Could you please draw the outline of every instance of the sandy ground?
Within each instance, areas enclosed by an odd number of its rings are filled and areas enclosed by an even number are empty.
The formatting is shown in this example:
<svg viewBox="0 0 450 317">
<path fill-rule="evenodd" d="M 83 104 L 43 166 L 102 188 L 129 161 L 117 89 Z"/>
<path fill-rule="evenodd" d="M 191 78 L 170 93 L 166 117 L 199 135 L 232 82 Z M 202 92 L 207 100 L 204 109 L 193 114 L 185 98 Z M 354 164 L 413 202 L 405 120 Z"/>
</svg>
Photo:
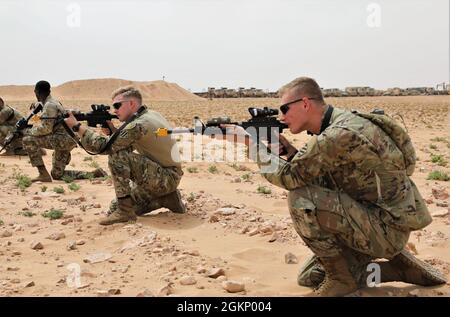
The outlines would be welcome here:
<svg viewBox="0 0 450 317">
<path fill-rule="evenodd" d="M 18 187 L 15 175 L 21 174 L 33 177 L 38 173 L 29 163 L 27 157 L 11 157 L 1 156 L 0 161 L 0 220 L 0 296 L 150 296 L 154 295 L 199 296 L 302 296 L 310 290 L 295 284 L 299 267 L 311 254 L 294 231 L 287 208 L 286 191 L 271 185 L 258 174 L 256 164 L 249 162 L 186 162 L 184 166 L 185 174 L 180 187 L 188 207 L 188 214 L 173 214 L 164 209 L 139 218 L 137 224 L 122 224 L 106 227 L 99 226 L 97 222 L 114 196 L 111 179 L 75 181 L 81 188 L 73 192 L 63 180 L 45 184 L 33 184 L 22 191 Z M 363 111 L 381 107 L 391 114 L 398 114 L 402 116 L 415 144 L 419 160 L 413 177 L 434 216 L 432 224 L 423 230 L 412 233 L 409 246 L 420 258 L 437 266 L 449 277 L 450 263 L 450 225 L 449 204 L 450 182 L 426 180 L 431 171 L 440 170 L 450 175 L 450 162 L 432 163 L 430 154 L 441 155 L 443 160 L 450 161 L 450 120 L 449 116 L 450 96 L 427 97 L 344 98 L 327 100 L 332 104 Z M 155 102 L 150 105 L 165 115 L 176 126 L 189 126 L 193 115 L 199 115 L 205 119 L 215 115 L 227 114 L 237 120 L 248 119 L 247 106 L 277 106 L 277 99 L 229 99 L 225 100 L 178 102 Z M 387 283 L 380 287 L 363 289 L 357 292 L 357 296 L 450 296 L 450 285 L 426 288 L 400 283 Z M 70 169 L 92 170 L 98 165 L 107 170 L 107 156 L 90 157 L 80 149 L 74 149 Z M 230 293 L 223 289 L 224 280 L 233 280 L 245 284 L 245 291 Z M 63 100 L 67 108 L 88 109 L 90 103 L 74 100 Z M 52 208 L 62 210 L 62 219 L 51 220 L 41 215 Z M 11 105 L 16 106 L 24 112 L 31 101 L 7 101 Z M 295 136 L 285 134 L 299 146 L 307 140 L 307 135 Z M 291 252 L 299 263 L 287 264 L 284 257 Z M 44 159 L 49 169 L 51 164 L 51 150 Z M 445 196 L 436 198 L 431 189 L 439 190 Z M 260 186 L 270 189 L 270 193 L 257 193 Z M 54 187 L 63 187 L 66 193 L 54 193 Z"/>
</svg>

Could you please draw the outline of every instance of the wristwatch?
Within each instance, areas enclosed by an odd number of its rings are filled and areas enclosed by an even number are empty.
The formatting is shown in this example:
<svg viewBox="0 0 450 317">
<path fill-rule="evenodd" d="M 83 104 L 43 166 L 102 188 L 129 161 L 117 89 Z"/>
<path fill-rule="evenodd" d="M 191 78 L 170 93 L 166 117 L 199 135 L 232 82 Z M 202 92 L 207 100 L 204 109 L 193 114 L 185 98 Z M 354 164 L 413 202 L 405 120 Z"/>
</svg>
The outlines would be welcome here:
<svg viewBox="0 0 450 317">
<path fill-rule="evenodd" d="M 72 131 L 77 132 L 79 131 L 81 124 L 79 121 L 78 123 L 73 126 L 72 127 Z"/>
</svg>

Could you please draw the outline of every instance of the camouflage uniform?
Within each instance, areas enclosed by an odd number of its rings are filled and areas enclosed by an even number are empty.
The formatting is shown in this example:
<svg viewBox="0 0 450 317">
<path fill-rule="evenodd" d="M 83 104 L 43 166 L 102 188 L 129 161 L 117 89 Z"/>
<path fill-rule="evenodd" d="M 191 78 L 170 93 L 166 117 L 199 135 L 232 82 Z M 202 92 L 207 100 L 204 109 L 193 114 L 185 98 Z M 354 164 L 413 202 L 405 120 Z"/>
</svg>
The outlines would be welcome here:
<svg viewBox="0 0 450 317">
<path fill-rule="evenodd" d="M 0 110 L 0 145 L 4 142 L 6 137 L 15 130 L 15 124 L 24 117 L 16 110 L 11 107 L 4 105 Z M 6 151 L 14 153 L 14 151 L 22 148 L 22 135 L 14 140 L 6 149 Z"/>
<path fill-rule="evenodd" d="M 170 128 L 169 123 L 158 113 L 145 108 L 138 114 L 136 118 L 126 125 L 112 145 L 103 154 L 109 155 L 109 165 L 117 198 L 131 196 L 136 206 L 143 209 L 147 208 L 153 199 L 163 196 L 176 190 L 183 174 L 181 167 L 178 148 L 176 141 L 170 138 L 158 138 L 154 132 L 159 128 Z M 85 148 L 94 152 L 98 152 L 108 143 L 109 137 L 96 133 L 88 128 L 84 134 L 81 141 Z M 117 203 L 114 199 L 109 210 L 116 211 Z"/>
<path fill-rule="evenodd" d="M 378 126 L 361 116 L 340 109 L 334 108 L 329 125 L 321 134 L 312 138 L 289 162 L 261 151 L 257 158 L 259 167 L 267 166 L 269 159 L 276 167 L 276 172 L 262 174 L 272 184 L 289 190 L 288 200 L 290 213 L 295 229 L 309 248 L 319 257 L 331 257 L 346 253 L 349 249 L 366 259 L 358 261 L 368 262 L 373 258 L 392 258 L 402 250 L 407 242 L 411 231 L 421 229 L 430 223 L 431 219 L 425 203 L 410 177 L 412 169 L 401 150 L 389 135 Z M 308 279 L 308 275 L 313 271 L 314 258 L 304 266 L 299 278 Z"/>
<path fill-rule="evenodd" d="M 52 158 L 52 167 L 51 174 L 54 179 L 61 179 L 64 175 L 76 179 L 84 179 L 92 177 L 91 173 L 73 170 L 69 171 L 65 171 L 66 166 L 71 162 L 71 150 L 77 146 L 76 142 L 69 136 L 67 132 L 61 124 L 55 126 L 55 119 L 48 120 L 43 120 L 38 124 L 34 124 L 33 127 L 26 131 L 23 140 L 23 145 L 29 155 L 31 164 L 35 167 L 44 166 L 44 162 L 42 156 L 41 148 L 50 149 L 54 150 Z M 42 117 L 56 117 L 63 114 L 65 110 L 61 104 L 49 95 L 43 104 Z"/>
</svg>

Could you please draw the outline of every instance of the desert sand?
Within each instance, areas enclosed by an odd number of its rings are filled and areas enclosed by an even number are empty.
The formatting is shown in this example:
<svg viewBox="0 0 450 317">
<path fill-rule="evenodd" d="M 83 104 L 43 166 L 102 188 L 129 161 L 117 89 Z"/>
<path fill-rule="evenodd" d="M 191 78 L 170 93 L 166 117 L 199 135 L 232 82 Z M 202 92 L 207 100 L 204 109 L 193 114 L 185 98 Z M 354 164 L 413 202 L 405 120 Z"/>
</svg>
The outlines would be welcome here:
<svg viewBox="0 0 450 317">
<path fill-rule="evenodd" d="M 137 224 L 119 224 L 107 227 L 99 226 L 97 222 L 107 209 L 114 192 L 110 179 L 74 181 L 80 188 L 74 192 L 64 181 L 42 184 L 35 183 L 23 190 L 18 188 L 15 175 L 19 173 L 33 177 L 38 173 L 28 162 L 28 157 L 1 156 L 0 161 L 0 220 L 0 296 L 272 296 L 301 296 L 309 292 L 308 288 L 298 286 L 296 280 L 299 267 L 311 254 L 292 227 L 286 200 L 286 191 L 271 185 L 259 175 L 256 163 L 245 162 L 184 162 L 185 173 L 180 187 L 188 208 L 187 214 L 173 214 L 164 208 L 138 219 Z M 327 99 L 332 105 L 363 111 L 380 108 L 404 122 L 414 142 L 419 159 L 413 178 L 427 202 L 434 222 L 425 229 L 411 233 L 409 247 L 417 256 L 441 269 L 448 278 L 450 271 L 450 211 L 449 207 L 450 181 L 426 180 L 429 173 L 438 169 L 450 175 L 450 97 L 446 96 L 414 97 L 380 97 Z M 237 120 L 249 118 L 247 107 L 252 106 L 277 106 L 278 99 L 246 99 L 202 100 L 197 98 L 186 101 L 156 101 L 146 94 L 146 104 L 166 116 L 174 126 L 190 126 L 194 116 L 199 115 L 204 119 L 219 115 L 228 115 Z M 380 287 L 360 289 L 355 296 L 450 296 L 450 284 L 428 288 L 401 283 L 386 283 Z M 89 170 L 99 166 L 108 171 L 106 155 L 91 157 L 79 148 L 72 151 L 72 162 L 67 168 Z M 87 110 L 92 102 L 87 98 L 69 98 L 67 92 L 63 99 L 65 107 Z M 25 113 L 32 97 L 5 98 L 8 104 L 18 107 Z M 245 290 L 233 293 L 224 290 L 223 283 L 228 280 L 243 283 Z M 53 220 L 41 215 L 52 208 L 63 211 L 63 218 Z M 304 134 L 294 136 L 286 131 L 285 135 L 299 147 L 309 138 Z M 44 159 L 49 169 L 51 165 L 51 150 Z M 293 255 L 291 264 L 286 263 L 286 256 L 289 252 Z M 64 193 L 54 193 L 54 187 L 63 187 Z M 443 156 L 433 163 L 431 154 Z M 107 94 L 102 102 L 110 102 Z"/>
</svg>

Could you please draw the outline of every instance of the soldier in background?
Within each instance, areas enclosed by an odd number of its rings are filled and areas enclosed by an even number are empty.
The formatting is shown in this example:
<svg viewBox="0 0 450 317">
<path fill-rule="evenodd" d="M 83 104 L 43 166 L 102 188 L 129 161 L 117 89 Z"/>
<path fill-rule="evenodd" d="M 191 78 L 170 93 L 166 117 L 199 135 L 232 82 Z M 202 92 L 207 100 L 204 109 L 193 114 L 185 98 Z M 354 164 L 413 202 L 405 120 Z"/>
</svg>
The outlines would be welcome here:
<svg viewBox="0 0 450 317">
<path fill-rule="evenodd" d="M 137 215 L 142 215 L 163 207 L 167 208 L 176 213 L 184 213 L 186 209 L 181 199 L 181 194 L 177 188 L 183 175 L 176 141 L 171 138 L 157 138 L 154 132 L 159 128 L 170 128 L 169 123 L 162 115 L 142 105 L 142 96 L 138 89 L 131 87 L 125 87 L 117 90 L 113 93 L 113 104 L 114 112 L 121 122 L 125 122 L 116 132 L 114 127 L 110 126 L 115 133 L 109 137 L 95 132 L 79 123 L 73 115 L 66 119 L 66 124 L 80 136 L 82 145 L 90 151 L 108 155 L 109 163 L 115 190 L 116 198 L 111 202 L 109 215 L 100 221 L 100 225 L 110 225 L 115 223 L 135 221 Z"/>
<path fill-rule="evenodd" d="M 258 145 L 247 137 L 245 142 L 253 153 L 264 177 L 273 184 L 288 190 L 288 204 L 294 228 L 314 255 L 301 269 L 297 280 L 300 285 L 314 287 L 313 296 L 345 296 L 367 285 L 367 267 L 374 259 L 383 258 L 388 261 L 379 262 L 382 282 L 399 281 L 426 286 L 446 283 L 445 277 L 430 265 L 417 259 L 404 248 L 412 231 L 422 229 L 431 223 L 432 219 L 424 201 L 411 178 L 415 163 L 415 153 L 411 140 L 404 130 L 393 121 L 390 126 L 382 121 L 388 116 L 378 116 L 379 122 L 371 121 L 376 115 L 366 117 L 327 105 L 324 100 L 319 85 L 312 78 L 300 77 L 280 89 L 282 120 L 288 125 L 291 133 L 296 134 L 307 131 L 314 135 L 302 149 L 298 150 L 280 135 L 279 153 L 287 152 L 286 161 L 268 152 L 264 145 Z M 234 126 L 234 134 L 246 135 L 242 128 Z M 263 169 L 268 166 L 275 167 L 270 172 Z"/>
<path fill-rule="evenodd" d="M 107 175 L 106 172 L 99 168 L 91 172 L 71 170 L 64 170 L 71 160 L 71 152 L 77 145 L 61 124 L 55 125 L 56 119 L 49 120 L 41 120 L 40 123 L 35 124 L 29 129 L 25 131 L 23 139 L 23 147 L 27 152 L 32 166 L 37 167 L 39 172 L 39 176 L 31 180 L 34 182 L 38 181 L 45 182 L 52 182 L 52 178 L 59 181 L 64 176 L 74 179 L 86 179 L 96 177 L 103 177 Z M 66 112 L 60 102 L 52 98 L 50 84 L 46 81 L 39 81 L 35 86 L 35 94 L 38 102 L 43 104 L 42 117 L 54 117 L 61 116 Z M 53 149 L 51 176 L 48 172 L 42 158 L 41 148 Z"/>
<path fill-rule="evenodd" d="M 18 121 L 24 117 L 15 109 L 7 105 L 5 105 L 4 101 L 0 96 L 0 144 L 3 144 L 7 136 L 15 131 L 15 126 Z M 22 144 L 22 136 L 21 136 L 14 139 L 11 144 L 6 147 L 5 155 L 27 155 L 27 152 L 23 149 Z"/>
</svg>

